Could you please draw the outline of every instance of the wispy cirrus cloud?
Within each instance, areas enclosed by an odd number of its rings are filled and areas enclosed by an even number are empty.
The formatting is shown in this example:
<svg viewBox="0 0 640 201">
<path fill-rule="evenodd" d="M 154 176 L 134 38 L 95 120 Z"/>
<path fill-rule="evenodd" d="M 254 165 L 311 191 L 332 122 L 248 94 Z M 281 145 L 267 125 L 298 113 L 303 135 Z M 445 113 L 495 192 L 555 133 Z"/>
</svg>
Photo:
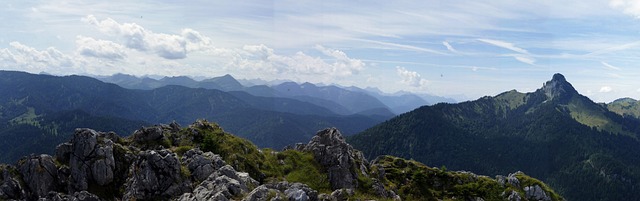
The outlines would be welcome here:
<svg viewBox="0 0 640 201">
<path fill-rule="evenodd" d="M 617 67 L 605 62 L 601 62 L 602 65 L 607 69 L 619 71 L 622 69 L 618 67 Z"/>
<path fill-rule="evenodd" d="M 535 65 L 536 60 L 533 57 L 527 50 L 516 46 L 515 44 L 499 40 L 487 39 L 477 39 L 478 41 L 509 50 L 516 52 L 521 54 L 508 54 L 518 61 L 531 65 Z"/>
<path fill-rule="evenodd" d="M 458 54 L 456 53 L 459 53 L 449 42 L 445 41 L 442 42 L 442 43 L 450 52 Z"/>
</svg>

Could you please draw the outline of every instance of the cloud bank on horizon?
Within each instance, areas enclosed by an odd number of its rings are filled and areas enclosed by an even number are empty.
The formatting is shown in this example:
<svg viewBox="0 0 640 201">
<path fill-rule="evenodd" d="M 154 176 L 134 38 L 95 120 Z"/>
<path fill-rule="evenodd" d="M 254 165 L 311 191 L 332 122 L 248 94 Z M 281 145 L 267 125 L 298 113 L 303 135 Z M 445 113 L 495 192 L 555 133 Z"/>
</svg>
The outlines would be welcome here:
<svg viewBox="0 0 640 201">
<path fill-rule="evenodd" d="M 386 92 L 407 91 L 448 96 L 464 96 L 470 99 L 514 89 L 525 92 L 535 90 L 554 73 L 561 72 L 582 93 L 597 101 L 610 101 L 622 97 L 640 98 L 639 62 L 640 44 L 640 0 L 580 1 L 571 0 L 549 1 L 473 1 L 395 1 L 353 2 L 331 1 L 314 2 L 282 1 L 197 2 L 113 1 L 102 3 L 55 1 L 38 2 L 9 1 L 0 7 L 0 18 L 3 22 L 0 38 L 0 69 L 28 71 L 33 73 L 110 75 L 116 73 L 147 75 L 212 77 L 228 74 L 245 79 L 286 79 L 295 81 L 379 88 Z"/>
</svg>

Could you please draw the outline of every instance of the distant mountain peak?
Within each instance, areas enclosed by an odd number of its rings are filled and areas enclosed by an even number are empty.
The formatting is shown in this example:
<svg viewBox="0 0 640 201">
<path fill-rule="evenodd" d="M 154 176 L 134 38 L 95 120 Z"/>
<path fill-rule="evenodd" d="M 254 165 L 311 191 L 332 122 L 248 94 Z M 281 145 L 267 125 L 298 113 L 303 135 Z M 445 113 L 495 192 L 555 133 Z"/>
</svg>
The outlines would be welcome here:
<svg viewBox="0 0 640 201">
<path fill-rule="evenodd" d="M 555 99 L 572 95 L 578 93 L 575 89 L 565 78 L 562 74 L 558 73 L 556 73 L 555 75 L 554 73 L 552 80 L 546 82 L 543 86 L 542 90 L 549 99 Z"/>
</svg>

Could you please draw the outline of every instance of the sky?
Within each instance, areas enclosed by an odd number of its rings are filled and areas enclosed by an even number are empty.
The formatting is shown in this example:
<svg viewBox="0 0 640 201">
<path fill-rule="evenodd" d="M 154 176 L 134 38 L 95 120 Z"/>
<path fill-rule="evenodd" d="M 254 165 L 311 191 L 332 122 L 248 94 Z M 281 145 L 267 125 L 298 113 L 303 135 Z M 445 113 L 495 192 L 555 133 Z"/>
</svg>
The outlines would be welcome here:
<svg viewBox="0 0 640 201">
<path fill-rule="evenodd" d="M 536 90 L 555 73 L 562 73 L 579 92 L 598 102 L 609 102 L 622 97 L 640 98 L 640 0 L 614 0 L 460 1 L 456 0 L 442 1 L 429 0 L 419 1 L 302 1 L 298 0 L 200 1 L 63 1 L 59 0 L 33 1 L 8 1 L 0 4 L 0 69 L 59 75 L 107 75 L 122 73 L 140 76 L 144 75 L 214 77 L 230 74 L 238 79 L 286 80 L 360 87 L 376 87 L 385 92 L 409 91 L 470 100 L 514 89 L 524 93 Z"/>
</svg>

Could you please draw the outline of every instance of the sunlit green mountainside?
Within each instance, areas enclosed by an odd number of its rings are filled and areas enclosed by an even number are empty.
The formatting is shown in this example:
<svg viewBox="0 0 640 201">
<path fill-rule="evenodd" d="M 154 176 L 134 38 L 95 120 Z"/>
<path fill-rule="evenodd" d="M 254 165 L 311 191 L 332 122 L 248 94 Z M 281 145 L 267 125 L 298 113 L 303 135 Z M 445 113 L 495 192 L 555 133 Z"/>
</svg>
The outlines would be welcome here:
<svg viewBox="0 0 640 201">
<path fill-rule="evenodd" d="M 167 122 L 176 121 L 181 124 L 186 124 L 198 118 L 205 118 L 217 121 L 231 132 L 255 142 L 259 147 L 270 147 L 279 149 L 285 146 L 307 141 L 315 131 L 328 127 L 338 127 L 346 134 L 353 134 L 359 132 L 384 120 L 378 116 L 352 115 L 338 115 L 325 108 L 299 100 L 267 97 L 257 97 L 241 92 L 229 93 L 213 89 L 191 88 L 173 85 L 147 90 L 138 90 L 126 89 L 114 84 L 108 84 L 92 78 L 81 76 L 69 76 L 61 77 L 46 75 L 37 75 L 20 72 L 0 71 L 0 127 L 4 135 L 16 135 L 21 137 L 4 143 L 20 145 L 26 143 L 44 142 L 38 150 L 52 150 L 59 141 L 42 139 L 57 138 L 50 135 L 67 135 L 76 127 L 83 127 L 103 123 L 105 127 L 93 126 L 105 130 L 122 129 L 128 131 L 145 124 L 144 122 Z M 32 152 L 35 146 L 21 146 L 25 149 L 17 149 L 11 152 L 0 152 L 1 159 L 10 159 Z M 23 129 L 35 129 L 26 125 L 33 125 L 37 128 L 44 131 L 27 135 L 19 134 L 29 132 Z M 60 115 L 74 111 L 86 116 L 81 118 L 70 117 L 72 114 Z M 62 122 L 70 125 L 63 128 L 52 122 Z M 61 136 L 62 140 L 69 136 Z"/>
<path fill-rule="evenodd" d="M 640 118 L 640 101 L 630 98 L 622 98 L 614 101 L 608 104 L 606 104 L 606 107 L 611 111 L 623 116 L 628 117 Z"/>
<path fill-rule="evenodd" d="M 372 158 L 378 155 L 387 154 L 413 159 L 428 164 L 438 166 L 442 165 L 454 170 L 467 170 L 483 174 L 497 174 L 517 170 L 521 170 L 548 183 L 569 200 L 640 200 L 640 196 L 637 192 L 640 185 L 640 143 L 637 138 L 640 131 L 640 120 L 633 118 L 625 118 L 579 94 L 561 74 L 556 74 L 551 81 L 546 82 L 542 88 L 532 93 L 520 93 L 516 91 L 508 91 L 493 97 L 484 97 L 478 100 L 455 104 L 440 104 L 422 107 L 391 119 L 349 138 L 349 142 L 358 149 L 362 150 L 367 157 Z"/>
</svg>

